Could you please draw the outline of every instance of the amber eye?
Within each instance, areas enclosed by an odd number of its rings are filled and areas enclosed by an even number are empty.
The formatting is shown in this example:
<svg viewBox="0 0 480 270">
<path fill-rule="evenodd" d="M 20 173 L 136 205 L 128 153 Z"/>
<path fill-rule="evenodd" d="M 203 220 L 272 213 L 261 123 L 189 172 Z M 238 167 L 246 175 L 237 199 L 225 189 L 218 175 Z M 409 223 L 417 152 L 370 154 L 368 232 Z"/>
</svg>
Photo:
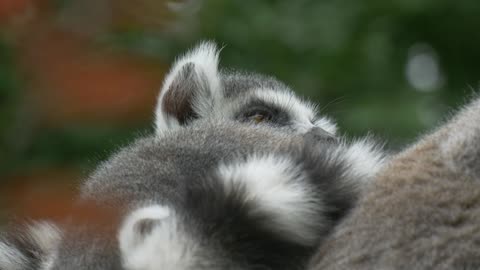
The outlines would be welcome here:
<svg viewBox="0 0 480 270">
<path fill-rule="evenodd" d="M 248 120 L 256 124 L 258 124 L 262 122 L 269 121 L 273 118 L 271 113 L 267 111 L 263 110 L 254 110 L 245 115 Z"/>
<path fill-rule="evenodd" d="M 261 114 L 257 114 L 253 116 L 250 119 L 254 122 L 258 124 L 259 123 L 263 122 L 265 120 L 265 116 Z"/>
</svg>

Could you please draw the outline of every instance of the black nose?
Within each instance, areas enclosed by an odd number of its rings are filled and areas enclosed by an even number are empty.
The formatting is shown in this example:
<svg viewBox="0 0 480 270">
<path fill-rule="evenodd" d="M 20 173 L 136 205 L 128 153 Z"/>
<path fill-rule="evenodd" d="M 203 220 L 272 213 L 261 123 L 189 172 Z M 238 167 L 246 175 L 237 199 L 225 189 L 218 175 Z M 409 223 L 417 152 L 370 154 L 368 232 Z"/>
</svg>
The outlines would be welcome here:
<svg viewBox="0 0 480 270">
<path fill-rule="evenodd" d="M 315 127 L 311 129 L 305 134 L 305 138 L 308 140 L 320 141 L 331 142 L 337 142 L 337 138 L 332 134 L 318 127 Z"/>
</svg>

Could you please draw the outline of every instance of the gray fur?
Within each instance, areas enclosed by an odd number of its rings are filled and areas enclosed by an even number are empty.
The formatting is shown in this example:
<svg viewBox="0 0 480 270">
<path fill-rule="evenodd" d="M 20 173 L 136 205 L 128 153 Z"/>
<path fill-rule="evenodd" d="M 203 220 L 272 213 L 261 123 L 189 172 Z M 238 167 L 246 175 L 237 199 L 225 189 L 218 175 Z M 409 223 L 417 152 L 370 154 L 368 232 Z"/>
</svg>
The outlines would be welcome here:
<svg viewBox="0 0 480 270">
<path fill-rule="evenodd" d="M 224 88 L 225 98 L 234 98 L 238 96 L 254 89 L 265 89 L 286 90 L 291 91 L 288 86 L 273 77 L 260 74 L 246 72 L 229 69 L 225 69 L 220 72 Z"/>
<path fill-rule="evenodd" d="M 122 150 L 98 168 L 82 187 L 80 201 L 108 213 L 118 211 L 118 218 L 113 218 L 106 228 L 99 227 L 97 219 L 88 220 L 86 224 L 77 223 L 74 216 L 70 226 L 64 227 L 64 237 L 55 250 L 55 260 L 45 268 L 37 269 L 120 269 L 122 262 L 116 238 L 123 219 L 132 211 L 140 207 L 156 204 L 171 208 L 177 215 L 176 223 L 182 238 L 201 246 L 201 250 L 194 253 L 195 265 L 185 269 L 270 269 L 300 269 L 316 246 L 330 230 L 332 226 L 346 214 L 356 199 L 360 183 L 373 175 L 357 174 L 344 157 L 351 144 L 341 141 L 319 140 L 314 137 L 287 133 L 271 127 L 237 123 L 233 121 L 221 123 L 197 122 L 187 127 L 167 132 L 160 136 L 148 136 L 140 139 Z M 228 194 L 223 191 L 221 179 L 214 173 L 219 163 L 227 164 L 248 158 L 252 154 L 266 154 L 287 156 L 305 171 L 307 181 L 315 191 L 311 201 L 321 201 L 316 210 L 316 240 L 312 243 L 292 241 L 286 230 L 278 233 L 270 228 L 269 215 L 253 216 L 245 215 L 257 207 L 254 201 L 243 206 L 242 199 L 246 194 L 240 189 Z M 43 260 L 35 257 L 37 262 Z"/>
<path fill-rule="evenodd" d="M 321 270 L 353 269 L 357 270 L 384 269 L 480 269 L 480 98 L 476 96 L 475 100 L 461 110 L 449 121 L 431 134 L 425 136 L 416 143 L 390 160 L 360 201 L 349 217 L 339 224 L 335 231 L 324 243 L 312 261 L 309 269 Z"/>
<path fill-rule="evenodd" d="M 57 253 L 57 249 L 62 237 L 62 233 L 58 227 L 50 223 L 44 222 L 37 222 L 31 224 L 12 228 L 10 231 L 4 232 L 0 235 L 0 269 L 19 270 L 47 269 L 53 262 L 56 258 Z"/>
<path fill-rule="evenodd" d="M 83 201 L 90 201 L 99 206 L 113 209 L 121 207 L 120 220 L 133 210 L 146 205 L 160 205 L 173 209 L 178 217 L 174 220 L 183 240 L 201 245 L 202 249 L 194 253 L 195 264 L 187 269 L 280 269 L 301 269 L 316 245 L 329 232 L 331 228 L 350 208 L 358 195 L 360 183 L 370 176 L 356 174 L 346 162 L 344 153 L 349 150 L 350 144 L 344 142 L 316 140 L 309 136 L 287 134 L 278 129 L 231 122 L 219 123 L 197 122 L 190 126 L 165 133 L 158 137 L 144 137 L 124 149 L 98 168 L 82 187 L 81 197 Z M 255 204 L 242 206 L 237 212 L 225 209 L 223 205 L 228 202 L 236 204 L 243 195 L 242 191 L 233 197 L 223 194 L 221 189 L 216 188 L 215 175 L 211 173 L 221 163 L 229 163 L 244 159 L 253 154 L 261 153 L 291 157 L 307 173 L 309 182 L 316 191 L 314 196 L 320 196 L 322 204 L 317 207 L 316 240 L 312 243 L 291 242 L 287 232 L 279 234 L 269 228 L 268 215 L 256 221 L 257 217 L 242 216 L 243 206 L 256 208 Z M 119 263 L 118 250 L 107 245 L 115 235 L 106 233 L 103 240 L 95 240 L 97 236 L 85 241 L 84 231 L 77 232 L 69 231 L 69 238 L 78 240 L 65 240 L 59 249 L 57 264 L 52 269 L 107 269 L 117 269 Z M 228 221 L 233 214 L 232 223 Z"/>
<path fill-rule="evenodd" d="M 324 129 L 334 136 L 336 129 L 335 124 L 329 119 L 317 114 L 315 105 L 297 96 L 288 86 L 272 77 L 257 74 L 225 69 L 220 71 L 218 66 L 219 58 L 219 51 L 213 42 L 203 42 L 175 62 L 167 75 L 158 99 L 158 104 L 156 112 L 156 129 L 158 133 L 181 126 L 188 125 L 199 119 L 207 119 L 212 122 L 218 122 L 229 120 L 244 122 L 252 121 L 248 116 L 257 112 L 269 114 L 270 118 L 263 121 L 260 125 L 273 125 L 279 128 L 288 129 L 293 132 L 304 133 L 315 127 Z"/>
<path fill-rule="evenodd" d="M 87 220 L 73 211 L 70 222 L 62 226 L 63 236 L 47 254 L 36 251 L 38 243 L 30 243 L 26 246 L 13 246 L 8 242 L 0 242 L 0 269 L 13 262 L 21 270 L 48 260 L 37 269 L 43 270 L 78 269 L 105 269 L 150 270 L 161 268 L 165 270 L 210 269 L 302 269 L 315 248 L 352 207 L 361 191 L 383 165 L 383 153 L 369 140 L 351 141 L 335 136 L 335 126 L 326 119 L 316 115 L 312 105 L 296 97 L 290 89 L 275 79 L 253 74 L 217 71 L 218 53 L 212 43 L 203 43 L 200 47 L 178 61 L 166 78 L 156 113 L 156 133 L 140 138 L 100 165 L 81 187 L 78 201 L 79 213 L 86 211 L 92 215 Z M 272 117 L 260 122 L 250 121 L 253 105 L 253 117 L 257 111 L 268 110 Z M 251 162 L 263 159 L 269 168 L 257 167 Z M 21 258 L 13 261 L 11 254 L 23 254 Z M 265 182 L 272 186 L 258 185 Z M 276 192 L 286 195 L 277 197 Z M 26 256 L 33 251 L 35 256 Z M 169 215 L 158 214 L 163 211 Z"/>
<path fill-rule="evenodd" d="M 268 128 L 253 127 L 248 125 L 239 125 L 233 122 L 218 124 L 206 122 L 197 122 L 192 125 L 181 129 L 167 132 L 155 137 L 148 137 L 139 139 L 133 144 L 123 149 L 110 160 L 99 167 L 93 175 L 82 188 L 82 198 L 100 198 L 107 201 L 123 200 L 127 197 L 140 201 L 148 200 L 158 196 L 159 202 L 180 200 L 185 195 L 180 193 L 187 184 L 179 180 L 204 174 L 216 166 L 220 161 L 227 162 L 239 156 L 244 157 L 251 153 L 258 153 L 276 151 L 286 152 L 292 144 L 300 144 L 301 136 L 294 136 Z M 165 180 L 157 181 L 160 177 Z"/>
</svg>

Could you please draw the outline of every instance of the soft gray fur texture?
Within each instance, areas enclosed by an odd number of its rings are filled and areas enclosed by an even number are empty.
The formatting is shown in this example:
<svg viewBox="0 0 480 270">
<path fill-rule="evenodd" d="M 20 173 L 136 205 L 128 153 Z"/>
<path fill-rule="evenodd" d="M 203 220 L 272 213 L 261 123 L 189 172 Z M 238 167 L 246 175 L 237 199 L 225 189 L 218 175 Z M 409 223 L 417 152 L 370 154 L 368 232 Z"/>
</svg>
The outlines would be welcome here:
<svg viewBox="0 0 480 270">
<path fill-rule="evenodd" d="M 99 229 L 97 219 L 63 228 L 62 239 L 46 252 L 36 252 L 37 242 L 12 245 L 13 241 L 4 241 L 0 247 L 0 268 L 53 270 L 68 269 L 120 269 L 133 270 L 168 269 L 302 269 L 317 245 L 331 229 L 349 210 L 355 202 L 363 182 L 374 177 L 357 168 L 365 158 L 381 158 L 375 150 L 367 148 L 356 164 L 351 164 L 350 149 L 358 147 L 358 142 L 347 143 L 343 141 L 321 140 L 308 134 L 289 134 L 269 126 L 258 126 L 233 122 L 213 123 L 199 121 L 190 126 L 139 139 L 130 146 L 126 147 L 100 166 L 82 187 L 80 201 L 95 206 L 98 212 L 119 212 L 106 229 Z M 257 180 L 269 183 L 265 189 L 256 188 Z M 57 239 L 59 234 L 44 233 L 43 237 Z M 151 209 L 167 209 L 168 215 L 153 211 L 147 212 Z M 288 196 L 276 198 L 275 191 Z M 12 236 L 22 239 L 27 233 Z M 269 164 L 268 171 L 259 165 Z M 253 177 L 254 182 L 242 177 Z M 254 157 L 255 162 L 245 166 Z"/>
<path fill-rule="evenodd" d="M 312 136 L 287 134 L 274 128 L 239 124 L 234 122 L 219 124 L 198 122 L 188 127 L 165 133 L 159 137 L 142 139 L 123 150 L 99 168 L 82 189 L 83 199 L 96 200 L 100 204 L 114 206 L 127 203 L 130 210 L 145 205 L 158 205 L 172 209 L 176 212 L 181 234 L 185 234 L 189 242 L 201 243 L 202 252 L 194 253 L 195 263 L 184 269 L 289 269 L 300 269 L 313 249 L 330 229 L 352 206 L 364 181 L 368 181 L 374 175 L 366 174 L 356 166 L 365 158 L 381 160 L 374 150 L 365 148 L 364 156 L 358 159 L 357 164 L 352 164 L 348 152 L 357 142 L 350 144 L 343 142 L 319 140 Z M 312 192 L 308 200 L 312 205 L 306 221 L 311 222 L 314 228 L 309 241 L 299 240 L 291 236 L 298 232 L 278 227 L 274 224 L 278 213 L 258 212 L 261 215 L 242 213 L 249 208 L 260 209 L 263 201 L 257 202 L 255 198 L 244 201 L 244 186 L 235 193 L 223 194 L 224 190 L 214 184 L 218 176 L 212 173 L 222 164 L 239 164 L 253 156 L 288 157 L 292 162 L 294 171 L 298 165 L 305 178 L 292 179 Z M 293 212 L 286 212 L 279 215 L 293 216 Z M 264 197 L 271 191 L 264 189 Z M 258 179 L 265 182 L 270 179 Z"/>
<path fill-rule="evenodd" d="M 91 214 L 89 218 L 79 217 L 73 211 L 71 220 L 59 230 L 54 226 L 31 227 L 0 240 L 0 269 L 24 270 L 29 269 L 51 270 L 78 269 L 173 270 L 202 269 L 303 269 L 315 248 L 352 207 L 361 191 L 383 165 L 383 153 L 367 139 L 350 141 L 335 135 L 335 125 L 329 120 L 317 115 L 312 105 L 295 96 L 289 88 L 272 78 L 236 72 L 217 71 L 218 51 L 212 43 L 203 43 L 178 60 L 165 80 L 156 111 L 156 130 L 154 134 L 140 138 L 100 165 L 81 187 L 78 203 L 80 209 Z"/>
<path fill-rule="evenodd" d="M 458 269 L 467 270 L 480 269 L 480 99 L 478 95 L 471 103 L 463 108 L 450 120 L 434 132 L 421 138 L 418 142 L 391 159 L 347 218 L 337 226 L 334 232 L 324 243 L 310 264 L 310 270 L 328 270 L 353 269 L 357 270 L 388 269 Z"/>
</svg>

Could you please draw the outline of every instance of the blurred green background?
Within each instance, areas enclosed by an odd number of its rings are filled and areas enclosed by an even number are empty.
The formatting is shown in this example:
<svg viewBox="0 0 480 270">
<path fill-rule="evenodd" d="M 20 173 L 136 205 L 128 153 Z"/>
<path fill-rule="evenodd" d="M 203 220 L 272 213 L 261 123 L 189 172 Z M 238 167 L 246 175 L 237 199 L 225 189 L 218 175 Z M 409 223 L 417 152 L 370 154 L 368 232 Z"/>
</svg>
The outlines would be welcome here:
<svg viewBox="0 0 480 270">
<path fill-rule="evenodd" d="M 389 148 L 398 149 L 438 123 L 476 89 L 480 78 L 480 3 L 476 0 L 449 1 L 445 0 L 339 1 L 320 1 L 186 0 L 180 1 L 142 0 L 0 0 L 0 220 L 7 215 L 57 218 L 67 213 L 77 182 L 101 160 L 117 148 L 143 133 L 150 132 L 155 99 L 165 71 L 176 56 L 202 39 L 212 39 L 223 46 L 221 66 L 270 74 L 285 82 L 301 94 L 321 104 L 322 112 L 337 119 L 342 131 L 353 136 L 370 132 L 387 142 Z"/>
</svg>

